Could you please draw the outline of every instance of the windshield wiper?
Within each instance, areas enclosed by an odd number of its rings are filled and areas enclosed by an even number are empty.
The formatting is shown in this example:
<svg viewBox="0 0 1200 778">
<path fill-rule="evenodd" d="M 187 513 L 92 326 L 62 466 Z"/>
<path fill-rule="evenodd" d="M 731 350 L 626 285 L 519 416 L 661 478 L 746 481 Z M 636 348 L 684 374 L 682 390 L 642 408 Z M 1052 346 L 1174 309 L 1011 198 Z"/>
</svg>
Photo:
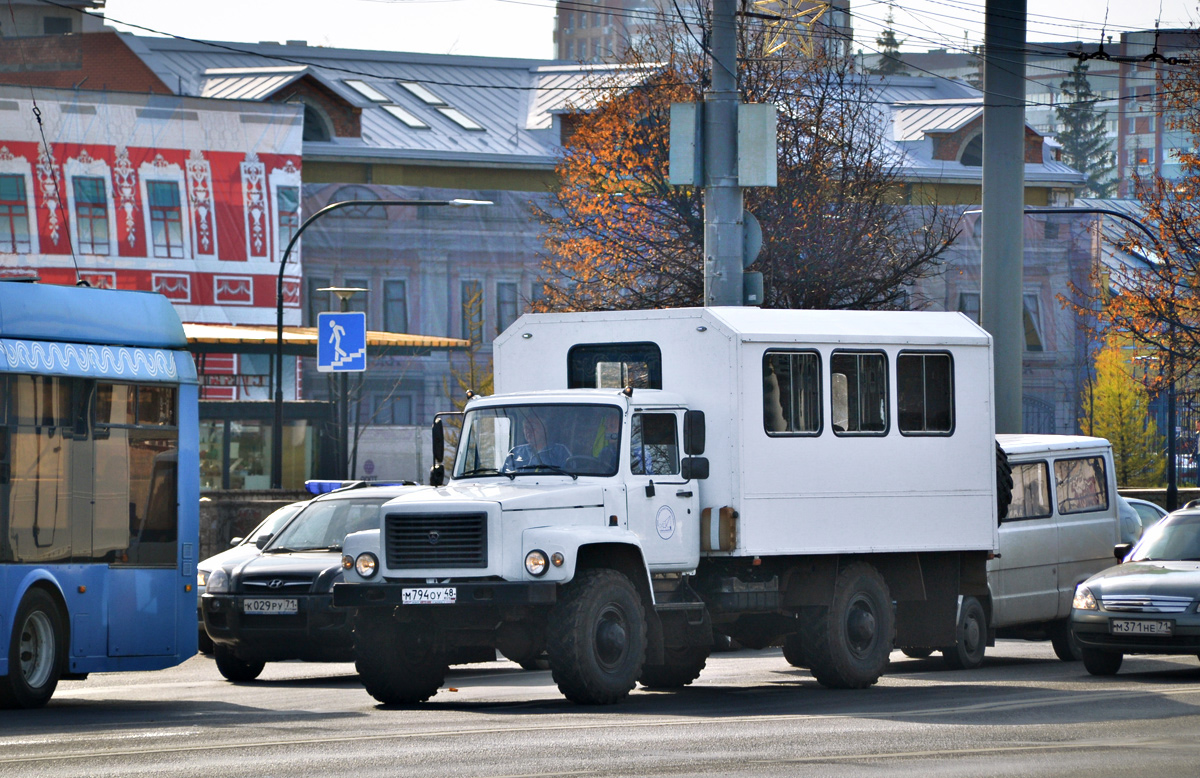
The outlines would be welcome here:
<svg viewBox="0 0 1200 778">
<path fill-rule="evenodd" d="M 264 553 L 293 553 L 301 550 L 284 546 L 273 546 L 264 550 Z"/>
<path fill-rule="evenodd" d="M 557 474 L 570 476 L 573 480 L 578 480 L 578 474 L 570 472 L 561 467 L 555 465 L 542 463 L 536 464 L 525 465 L 503 473 L 509 476 L 510 480 L 514 479 L 516 474 L 524 471 L 545 469 Z"/>
<path fill-rule="evenodd" d="M 459 478 L 469 477 L 481 475 L 495 475 L 500 474 L 499 470 L 492 468 L 477 468 L 477 469 L 466 471 L 457 476 Z"/>
<path fill-rule="evenodd" d="M 291 547 L 272 547 L 265 550 L 265 553 L 297 553 L 317 551 L 336 550 L 341 550 L 340 545 L 335 549 L 320 546 L 316 547 L 293 548 Z"/>
</svg>

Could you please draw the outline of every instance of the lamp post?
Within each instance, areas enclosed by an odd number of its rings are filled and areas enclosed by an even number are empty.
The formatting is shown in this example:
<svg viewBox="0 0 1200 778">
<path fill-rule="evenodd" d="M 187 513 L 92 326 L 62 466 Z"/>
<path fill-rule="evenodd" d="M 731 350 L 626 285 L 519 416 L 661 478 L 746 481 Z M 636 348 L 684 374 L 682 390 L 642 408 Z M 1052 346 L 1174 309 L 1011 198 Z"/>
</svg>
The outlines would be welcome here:
<svg viewBox="0 0 1200 778">
<path fill-rule="evenodd" d="M 273 489 L 282 489 L 283 401 L 282 387 L 284 272 L 289 258 L 302 233 L 319 218 L 335 210 L 356 205 L 367 206 L 438 206 L 467 207 L 475 205 L 491 205 L 493 201 L 461 199 L 445 200 L 351 200 L 332 203 L 322 208 L 304 220 L 288 242 L 280 262 L 277 285 L 277 309 L 276 346 L 274 358 L 274 422 L 272 432 L 272 452 L 271 485 Z"/>
</svg>

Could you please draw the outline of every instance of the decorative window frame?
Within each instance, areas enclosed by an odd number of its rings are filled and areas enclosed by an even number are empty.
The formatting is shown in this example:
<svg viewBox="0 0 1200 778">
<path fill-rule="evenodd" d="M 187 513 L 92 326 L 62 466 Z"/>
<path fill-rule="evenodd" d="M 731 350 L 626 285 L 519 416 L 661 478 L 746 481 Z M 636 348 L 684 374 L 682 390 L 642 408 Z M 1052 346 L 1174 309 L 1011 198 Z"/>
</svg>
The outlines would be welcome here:
<svg viewBox="0 0 1200 778">
<path fill-rule="evenodd" d="M 275 250 L 274 262 L 281 262 L 286 248 L 286 241 L 281 240 L 278 208 L 279 204 L 278 191 L 280 187 L 294 187 L 297 191 L 297 217 L 300 221 L 302 201 L 301 173 L 293 164 L 289 159 L 282 168 L 273 168 L 267 177 L 270 201 L 269 216 L 271 223 L 271 235 Z M 302 240 L 297 242 L 290 261 L 294 264 L 298 273 L 300 266 L 301 248 Z"/>
<path fill-rule="evenodd" d="M 25 185 L 25 194 L 30 247 L 29 254 L 40 254 L 40 236 L 38 212 L 35 201 L 33 166 L 25 157 L 13 155 L 6 146 L 0 146 L 0 174 L 13 175 L 19 175 L 23 177 Z"/>
<path fill-rule="evenodd" d="M 193 259 L 191 236 L 192 223 L 185 172 L 180 165 L 167 162 L 159 153 L 153 161 L 143 163 L 138 169 L 139 186 L 145 229 L 146 257 L 154 259 L 177 259 L 188 260 Z M 148 182 L 169 182 L 177 185 L 180 199 L 180 217 L 183 247 L 183 256 L 178 258 L 162 257 L 156 254 L 153 239 L 153 223 L 151 217 L 151 207 L 148 194 Z"/>
<path fill-rule="evenodd" d="M 271 239 L 272 232 L 264 222 L 269 222 L 271 218 L 267 192 L 268 184 L 265 166 L 259 159 L 256 153 L 252 151 L 247 154 L 240 166 L 243 200 L 243 210 L 246 257 L 246 261 L 267 260 L 271 258 Z"/>
<path fill-rule="evenodd" d="M 193 148 L 186 163 L 187 175 L 187 183 L 186 198 L 190 209 L 191 223 L 195 226 L 196 238 L 194 253 L 197 257 L 202 256 L 218 259 L 218 222 L 216 218 L 211 165 L 200 150 Z"/>
<path fill-rule="evenodd" d="M 105 160 L 92 158 L 83 148 L 78 157 L 68 158 L 63 165 L 64 186 L 69 223 L 70 236 L 76 252 L 82 256 L 106 257 L 113 258 L 118 257 L 118 243 L 115 201 L 112 182 L 113 178 L 111 166 Z M 79 241 L 80 233 L 78 228 L 74 186 L 75 177 L 100 178 L 104 184 L 106 219 L 108 223 L 108 255 L 84 254 Z"/>
</svg>

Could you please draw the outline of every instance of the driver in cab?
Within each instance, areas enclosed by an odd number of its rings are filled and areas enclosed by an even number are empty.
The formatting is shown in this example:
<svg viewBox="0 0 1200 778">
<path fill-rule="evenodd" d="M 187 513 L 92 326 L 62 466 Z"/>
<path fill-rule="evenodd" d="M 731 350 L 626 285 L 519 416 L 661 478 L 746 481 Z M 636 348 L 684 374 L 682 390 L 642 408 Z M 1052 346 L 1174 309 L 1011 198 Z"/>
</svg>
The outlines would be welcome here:
<svg viewBox="0 0 1200 778">
<path fill-rule="evenodd" d="M 549 444 L 543 420 L 535 415 L 530 414 L 523 417 L 521 426 L 525 443 L 518 445 L 511 450 L 503 466 L 503 471 L 508 472 L 541 465 L 562 469 L 571 455 L 570 449 L 560 443 Z"/>
</svg>

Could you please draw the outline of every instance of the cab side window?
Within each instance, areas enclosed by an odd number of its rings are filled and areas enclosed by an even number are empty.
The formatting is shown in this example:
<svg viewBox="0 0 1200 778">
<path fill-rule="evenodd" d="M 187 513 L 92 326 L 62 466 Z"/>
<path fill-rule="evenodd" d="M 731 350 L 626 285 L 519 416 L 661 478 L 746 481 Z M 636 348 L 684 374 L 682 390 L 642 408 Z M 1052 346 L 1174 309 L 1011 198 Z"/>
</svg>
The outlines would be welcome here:
<svg viewBox="0 0 1200 778">
<path fill-rule="evenodd" d="M 1104 510 L 1108 508 L 1109 502 L 1104 460 L 1100 457 L 1088 457 L 1084 458 L 1057 460 L 1054 465 L 1059 514 L 1064 514 Z"/>
<path fill-rule="evenodd" d="M 635 475 L 675 475 L 680 472 L 678 446 L 677 419 L 674 413 L 645 413 L 633 415 L 631 431 L 631 472 Z"/>
<path fill-rule="evenodd" d="M 1005 521 L 1048 517 L 1052 514 L 1049 490 L 1049 468 L 1046 462 L 1033 462 L 1014 465 L 1012 469 L 1013 486 L 1011 503 Z"/>
</svg>

